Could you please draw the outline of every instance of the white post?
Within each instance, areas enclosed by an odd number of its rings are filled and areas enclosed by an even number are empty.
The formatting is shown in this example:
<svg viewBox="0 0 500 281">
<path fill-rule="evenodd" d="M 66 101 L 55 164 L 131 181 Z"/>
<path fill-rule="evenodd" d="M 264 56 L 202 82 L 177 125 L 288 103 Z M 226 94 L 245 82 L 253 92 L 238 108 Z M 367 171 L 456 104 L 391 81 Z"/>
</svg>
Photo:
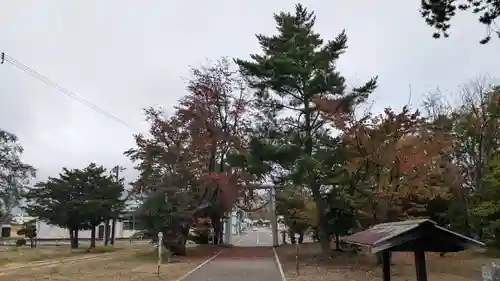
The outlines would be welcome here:
<svg viewBox="0 0 500 281">
<path fill-rule="evenodd" d="M 296 250 L 296 273 L 298 277 L 300 275 L 300 271 L 299 260 L 300 253 L 299 234 L 295 234 Z"/>
<path fill-rule="evenodd" d="M 160 266 L 162 262 L 162 256 L 163 238 L 163 234 L 164 233 L 160 232 L 158 234 L 158 247 L 157 245 L 158 250 L 158 254 L 157 269 L 157 274 L 159 277 L 160 273 Z"/>
<path fill-rule="evenodd" d="M 272 226 L 273 246 L 276 247 L 279 245 L 278 238 L 277 222 L 276 203 L 276 191 L 274 186 L 272 186 L 270 191 L 271 199 L 271 204 L 272 218 L 271 222 Z"/>
</svg>

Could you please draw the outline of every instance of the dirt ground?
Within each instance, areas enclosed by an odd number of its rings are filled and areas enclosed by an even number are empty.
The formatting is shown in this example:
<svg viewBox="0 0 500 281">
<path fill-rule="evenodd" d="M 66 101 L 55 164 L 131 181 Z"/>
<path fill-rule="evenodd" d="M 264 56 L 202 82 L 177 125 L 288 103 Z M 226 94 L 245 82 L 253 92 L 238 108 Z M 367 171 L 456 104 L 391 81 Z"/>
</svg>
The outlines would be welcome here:
<svg viewBox="0 0 500 281">
<path fill-rule="evenodd" d="M 8 267 L 0 268 L 0 281 L 14 280 L 19 281 L 52 280 L 66 281 L 73 280 L 91 281 L 126 280 L 158 280 L 156 259 L 156 255 L 154 251 L 151 247 L 147 248 L 141 248 L 126 249 L 113 253 L 107 253 L 100 256 L 93 255 L 86 259 L 63 258 L 58 261 L 48 263 L 28 268 L 10 268 Z M 166 260 L 168 257 L 164 256 L 164 261 L 160 269 L 160 280 L 173 281 L 178 279 L 212 255 L 216 250 L 202 247 L 198 249 L 189 249 L 187 257 L 173 257 L 169 265 Z"/>
<path fill-rule="evenodd" d="M 315 280 L 344 281 L 356 280 L 357 281 L 370 281 L 381 280 L 381 267 L 376 265 L 376 261 L 374 255 L 364 251 L 358 254 L 343 252 L 338 252 L 334 253 L 333 257 L 328 261 L 320 257 L 320 248 L 319 244 L 314 244 L 302 244 L 300 248 L 299 267 L 299 276 L 297 276 L 296 269 L 296 247 L 293 245 L 285 245 L 278 248 L 277 251 L 279 258 L 288 281 L 311 281 Z M 440 281 L 473 281 L 481 280 L 481 269 L 483 265 L 490 264 L 494 259 L 484 254 L 469 252 L 462 252 L 460 253 L 447 253 L 444 257 L 440 257 L 439 254 L 429 253 L 426 254 L 428 278 L 429 281 L 439 280 Z M 412 253 L 393 253 L 393 257 L 391 269 L 393 281 L 404 281 L 415 280 L 415 271 Z"/>
</svg>

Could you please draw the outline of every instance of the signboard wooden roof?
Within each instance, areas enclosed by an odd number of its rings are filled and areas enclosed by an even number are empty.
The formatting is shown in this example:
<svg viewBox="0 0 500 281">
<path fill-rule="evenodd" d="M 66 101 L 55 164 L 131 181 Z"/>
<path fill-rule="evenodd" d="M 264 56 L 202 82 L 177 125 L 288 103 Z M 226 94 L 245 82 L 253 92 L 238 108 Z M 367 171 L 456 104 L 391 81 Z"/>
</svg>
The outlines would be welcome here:
<svg viewBox="0 0 500 281">
<path fill-rule="evenodd" d="M 427 219 L 421 219 L 417 220 L 410 220 L 398 222 L 386 223 L 375 225 L 368 229 L 343 238 L 341 239 L 348 243 L 369 248 L 374 253 L 386 250 L 391 251 L 418 251 L 416 250 L 431 252 L 452 252 L 461 251 L 468 248 L 481 248 L 485 246 L 483 243 L 455 232 L 439 226 L 434 221 Z"/>
</svg>

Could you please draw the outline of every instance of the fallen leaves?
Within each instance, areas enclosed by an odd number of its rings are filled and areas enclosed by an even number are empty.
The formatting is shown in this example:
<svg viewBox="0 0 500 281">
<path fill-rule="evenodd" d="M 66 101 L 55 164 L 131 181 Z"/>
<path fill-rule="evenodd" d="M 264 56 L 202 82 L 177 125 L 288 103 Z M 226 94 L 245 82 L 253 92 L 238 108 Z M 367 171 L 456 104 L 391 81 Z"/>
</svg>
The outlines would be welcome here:
<svg viewBox="0 0 500 281">
<path fill-rule="evenodd" d="M 278 254 L 288 281 L 312 281 L 316 280 L 343 281 L 350 281 L 381 280 L 381 267 L 376 265 L 374 256 L 366 252 L 362 252 L 357 255 L 345 252 L 341 253 L 339 252 L 329 260 L 322 259 L 320 253 L 320 248 L 318 244 L 302 244 L 299 262 L 301 275 L 297 276 L 295 264 L 295 249 L 294 245 L 285 245 L 276 249 Z M 492 261 L 488 257 L 478 254 L 466 252 L 460 253 L 448 253 L 443 257 L 439 257 L 439 254 L 427 253 L 427 268 L 429 280 L 453 281 L 469 281 L 481 279 L 481 266 Z M 415 271 L 412 253 L 393 253 L 392 280 L 397 281 L 415 280 Z"/>
</svg>

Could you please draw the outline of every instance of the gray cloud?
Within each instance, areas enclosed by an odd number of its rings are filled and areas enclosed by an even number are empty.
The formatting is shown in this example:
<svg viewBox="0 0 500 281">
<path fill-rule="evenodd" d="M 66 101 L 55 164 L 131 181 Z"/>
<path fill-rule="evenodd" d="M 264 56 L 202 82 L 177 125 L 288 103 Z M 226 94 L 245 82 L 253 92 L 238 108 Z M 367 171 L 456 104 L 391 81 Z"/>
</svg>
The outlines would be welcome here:
<svg viewBox="0 0 500 281">
<path fill-rule="evenodd" d="M 187 68 L 221 56 L 244 57 L 260 50 L 253 34 L 274 32 L 272 13 L 285 9 L 292 10 L 294 2 L 281 0 L 271 1 L 172 1 L 156 0 L 140 1 L 106 0 L 66 1 L 62 0 L 42 1 L 1 0 L 0 5 L 0 50 L 129 123 L 137 131 L 145 130 L 141 108 L 151 105 L 162 105 L 169 108 L 185 93 L 183 78 L 189 73 Z M 432 40 L 431 31 L 418 15 L 418 1 L 401 1 L 391 0 L 369 1 L 312 0 L 301 2 L 317 13 L 317 29 L 327 40 L 345 28 L 349 36 L 349 50 L 339 63 L 339 67 L 354 86 L 375 75 L 380 76 L 380 87 L 374 95 L 374 109 L 379 110 L 388 106 L 399 107 L 409 101 L 409 84 L 412 89 L 412 103 L 417 104 L 423 94 L 435 90 L 437 86 L 451 90 L 482 73 L 500 76 L 497 40 L 484 47 L 477 43 L 485 31 L 471 15 L 460 16 L 454 22 L 452 37 L 447 40 Z M 110 167 L 119 164 L 129 168 L 126 176 L 132 181 L 135 174 L 131 169 L 131 164 L 121 153 L 133 145 L 132 131 L 95 112 L 8 64 L 0 65 L 0 126 L 18 135 L 26 149 L 24 159 L 39 168 L 41 178 L 56 174 L 62 166 L 81 167 L 93 160 Z"/>
</svg>

